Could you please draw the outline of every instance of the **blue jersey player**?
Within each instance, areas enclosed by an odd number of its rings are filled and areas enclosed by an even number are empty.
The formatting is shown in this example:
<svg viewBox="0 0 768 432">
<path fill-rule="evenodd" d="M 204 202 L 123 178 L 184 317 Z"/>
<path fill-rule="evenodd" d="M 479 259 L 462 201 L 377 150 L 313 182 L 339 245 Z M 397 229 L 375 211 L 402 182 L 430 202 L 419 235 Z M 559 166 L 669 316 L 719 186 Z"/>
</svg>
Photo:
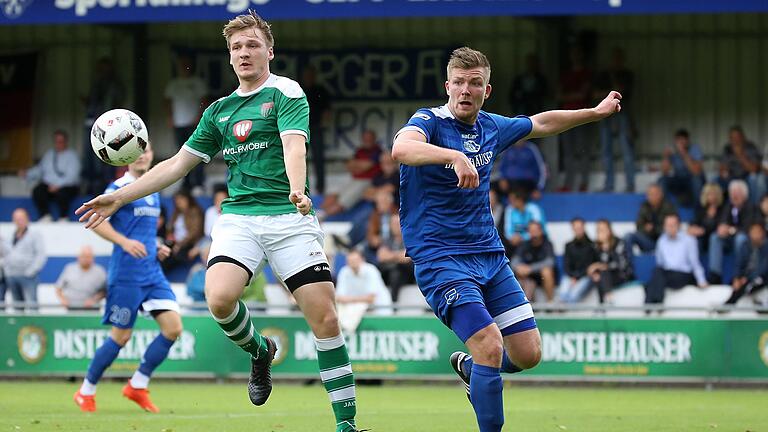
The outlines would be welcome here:
<svg viewBox="0 0 768 432">
<path fill-rule="evenodd" d="M 160 198 L 158 192 L 127 204 L 94 230 L 98 235 L 115 244 L 108 271 L 108 283 L 106 307 L 102 323 L 112 326 L 110 334 L 96 352 L 90 364 L 82 386 L 74 395 L 74 400 L 82 411 L 91 412 L 96 410 L 95 396 L 97 384 L 103 373 L 117 357 L 121 349 L 129 340 L 139 310 L 157 320 L 161 332 L 149 345 L 143 355 L 138 369 L 122 390 L 123 395 L 147 411 L 158 412 L 158 408 L 150 400 L 147 388 L 152 372 L 167 356 L 172 346 L 181 333 L 182 327 L 178 304 L 167 280 L 161 270 L 158 260 L 167 257 L 170 251 L 165 245 L 158 246 L 156 238 L 158 218 L 160 214 Z M 153 159 L 153 150 L 149 147 L 128 169 L 128 173 L 108 186 L 107 192 L 114 191 L 132 182 L 148 171 Z"/>
<path fill-rule="evenodd" d="M 418 110 L 396 135 L 392 151 L 393 158 L 402 164 L 400 182 L 402 231 L 407 253 L 414 260 L 417 283 L 437 317 L 461 339 L 471 355 L 459 352 L 451 355 L 451 364 L 466 385 L 481 432 L 501 431 L 504 422 L 501 372 L 515 372 L 533 367 L 541 360 L 541 340 L 531 307 L 511 269 L 492 219 L 489 200 L 489 184 L 493 161 L 503 151 L 521 139 L 551 136 L 583 124 L 600 120 L 620 110 L 620 94 L 612 91 L 596 108 L 570 111 L 549 111 L 532 116 L 511 118 L 482 111 L 481 107 L 491 93 L 489 60 L 481 52 L 464 47 L 454 51 L 448 63 L 446 87 L 449 102 L 441 107 Z"/>
</svg>

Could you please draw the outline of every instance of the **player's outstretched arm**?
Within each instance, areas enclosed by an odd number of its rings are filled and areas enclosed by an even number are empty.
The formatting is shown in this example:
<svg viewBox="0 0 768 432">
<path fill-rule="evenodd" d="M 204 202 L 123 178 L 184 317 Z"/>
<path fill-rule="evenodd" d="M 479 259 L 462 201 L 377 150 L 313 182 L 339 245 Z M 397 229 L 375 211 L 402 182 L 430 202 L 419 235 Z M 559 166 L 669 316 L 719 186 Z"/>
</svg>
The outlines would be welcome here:
<svg viewBox="0 0 768 432">
<path fill-rule="evenodd" d="M 601 120 L 621 110 L 620 104 L 622 97 L 620 93 L 615 91 L 611 91 L 606 98 L 593 108 L 576 110 L 556 110 L 543 112 L 530 117 L 533 124 L 532 130 L 527 138 L 538 138 L 556 135 L 578 126 L 588 123 Z"/>
<path fill-rule="evenodd" d="M 121 247 L 129 254 L 135 258 L 142 258 L 147 256 L 146 246 L 142 242 L 128 238 L 114 229 L 110 222 L 106 220 L 93 228 L 95 233 L 106 240 Z"/>
<path fill-rule="evenodd" d="M 445 165 L 452 164 L 458 178 L 458 188 L 475 188 L 479 186 L 479 176 L 476 169 L 462 152 L 433 145 L 426 142 L 426 137 L 417 131 L 407 130 L 398 134 L 394 141 L 392 149 L 392 158 L 399 163 L 412 166 L 417 166 L 434 164 Z"/>
<path fill-rule="evenodd" d="M 79 221 L 86 222 L 86 228 L 94 228 L 114 213 L 126 203 L 130 202 L 161 190 L 167 187 L 183 177 L 193 168 L 203 160 L 182 148 L 176 155 L 160 163 L 132 183 L 111 193 L 101 195 L 83 204 L 75 213 L 80 216 Z"/>
<path fill-rule="evenodd" d="M 303 135 L 295 134 L 288 134 L 281 137 L 283 148 L 285 166 L 290 188 L 289 200 L 294 204 L 302 215 L 306 215 L 310 212 L 312 205 L 311 199 L 305 194 L 306 176 L 307 171 L 306 164 L 306 140 Z"/>
</svg>

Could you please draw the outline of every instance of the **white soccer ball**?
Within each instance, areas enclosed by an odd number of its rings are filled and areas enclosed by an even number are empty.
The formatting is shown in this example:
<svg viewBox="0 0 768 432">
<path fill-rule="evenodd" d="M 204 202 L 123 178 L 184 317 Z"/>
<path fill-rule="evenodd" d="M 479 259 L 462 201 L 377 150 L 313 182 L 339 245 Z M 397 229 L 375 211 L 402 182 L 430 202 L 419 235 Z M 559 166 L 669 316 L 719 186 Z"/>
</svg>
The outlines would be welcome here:
<svg viewBox="0 0 768 432">
<path fill-rule="evenodd" d="M 93 124 L 90 139 L 93 150 L 102 161 L 113 166 L 124 166 L 134 162 L 146 149 L 148 141 L 148 134 L 145 124 L 139 116 L 126 109 L 113 109 L 102 114 Z"/>
</svg>

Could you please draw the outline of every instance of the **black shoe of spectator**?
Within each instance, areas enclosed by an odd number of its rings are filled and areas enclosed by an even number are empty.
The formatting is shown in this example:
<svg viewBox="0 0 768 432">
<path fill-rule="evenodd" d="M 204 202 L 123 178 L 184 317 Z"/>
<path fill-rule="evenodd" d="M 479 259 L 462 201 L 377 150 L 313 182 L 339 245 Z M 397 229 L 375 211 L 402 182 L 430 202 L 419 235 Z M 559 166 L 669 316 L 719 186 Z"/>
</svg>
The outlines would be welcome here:
<svg viewBox="0 0 768 432">
<path fill-rule="evenodd" d="M 716 273 L 712 273 L 707 276 L 707 282 L 711 285 L 718 285 L 722 284 L 722 276 Z"/>
</svg>

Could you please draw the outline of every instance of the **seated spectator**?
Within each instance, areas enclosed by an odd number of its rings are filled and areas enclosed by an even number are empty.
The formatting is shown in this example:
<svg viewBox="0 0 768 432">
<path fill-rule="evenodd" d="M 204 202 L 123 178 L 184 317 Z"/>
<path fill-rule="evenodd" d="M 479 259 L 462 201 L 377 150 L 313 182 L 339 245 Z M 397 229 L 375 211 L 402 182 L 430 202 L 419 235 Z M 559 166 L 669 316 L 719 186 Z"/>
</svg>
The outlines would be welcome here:
<svg viewBox="0 0 768 432">
<path fill-rule="evenodd" d="M 505 209 L 504 214 L 503 228 L 502 232 L 507 256 L 510 257 L 514 256 L 516 248 L 525 241 L 529 239 L 529 224 L 533 221 L 539 222 L 546 236 L 546 230 L 544 227 L 546 223 L 544 213 L 536 203 L 528 202 L 524 192 L 515 190 L 511 192 L 508 197 L 508 203 Z"/>
<path fill-rule="evenodd" d="M 758 222 L 749 226 L 749 241 L 742 246 L 742 251 L 739 255 L 740 259 L 736 264 L 736 270 L 732 285 L 733 293 L 725 304 L 735 304 L 739 299 L 745 295 L 750 295 L 762 289 L 764 289 L 768 280 L 768 241 L 766 241 L 766 232 L 763 224 Z"/>
<path fill-rule="evenodd" d="M 400 289 L 406 284 L 413 283 L 415 279 L 413 262 L 405 253 L 405 248 L 402 237 L 399 214 L 395 213 L 391 217 L 389 221 L 389 235 L 383 238 L 382 243 L 377 249 L 376 262 L 376 266 L 380 271 L 385 282 L 392 294 L 391 297 L 395 302 L 398 298 Z"/>
<path fill-rule="evenodd" d="M 699 203 L 696 208 L 694 216 L 687 233 L 697 238 L 699 246 L 700 255 L 703 256 L 709 251 L 709 237 L 716 231 L 723 205 L 723 191 L 717 183 L 708 183 L 703 187 L 700 198 Z"/>
<path fill-rule="evenodd" d="M 391 235 L 390 226 L 390 221 L 393 215 L 398 214 L 398 209 L 393 200 L 392 194 L 386 191 L 379 191 L 374 198 L 374 202 L 375 206 L 368 219 L 366 234 L 366 240 L 367 248 L 365 255 L 367 261 L 375 264 L 377 262 L 376 257 L 378 249 L 387 241 Z"/>
<path fill-rule="evenodd" d="M 761 161 L 762 157 L 757 147 L 752 142 L 747 140 L 741 126 L 732 126 L 729 131 L 729 141 L 725 144 L 720 161 L 719 174 L 718 182 L 725 191 L 732 180 L 737 179 L 743 180 L 748 183 L 750 196 L 752 196 L 752 201 L 756 204 L 758 199 L 765 193 L 765 179 L 761 172 Z"/>
<path fill-rule="evenodd" d="M 493 189 L 490 189 L 489 194 L 489 199 L 492 216 L 494 221 L 494 225 L 499 232 L 503 232 L 504 212 L 505 208 L 503 204 L 499 201 L 499 196 L 497 191 Z M 503 236 L 501 240 L 504 240 Z"/>
<path fill-rule="evenodd" d="M 380 161 L 381 173 L 372 179 L 371 186 L 365 193 L 365 199 L 369 201 L 374 201 L 377 193 L 382 190 L 386 191 L 393 195 L 394 203 L 399 203 L 399 187 L 400 181 L 399 164 L 394 161 L 389 152 L 383 152 L 380 157 Z"/>
<path fill-rule="evenodd" d="M 614 236 L 609 220 L 602 219 L 597 222 L 597 236 L 596 240 L 597 260 L 587 268 L 587 274 L 592 282 L 592 285 L 597 287 L 601 304 L 610 296 L 612 291 L 617 287 L 634 279 L 634 271 L 631 256 L 631 251 L 627 249 L 624 241 Z"/>
<path fill-rule="evenodd" d="M 747 230 L 752 223 L 760 219 L 759 210 L 749 202 L 749 188 L 744 180 L 734 180 L 729 185 L 729 201 L 724 207 L 720 214 L 716 231 L 710 235 L 708 260 L 709 278 L 710 283 L 715 284 L 722 283 L 723 258 L 724 254 L 730 251 L 735 252 L 735 262 L 739 262 L 743 245 L 748 241 Z"/>
<path fill-rule="evenodd" d="M 163 263 L 163 269 L 168 270 L 183 264 L 190 263 L 196 257 L 196 251 L 193 250 L 197 243 L 203 236 L 204 231 L 203 222 L 203 212 L 196 200 L 192 196 L 189 191 L 182 189 L 174 194 L 174 210 L 172 214 L 168 225 L 169 233 L 166 239 L 167 244 L 171 247 L 171 255 Z"/>
<path fill-rule="evenodd" d="M 199 261 L 193 265 L 189 272 L 186 282 L 187 288 L 187 295 L 195 302 L 205 302 L 205 277 L 207 269 L 207 262 L 209 257 L 210 247 L 210 243 L 203 240 L 198 247 L 199 257 Z"/>
<path fill-rule="evenodd" d="M 39 216 L 39 221 L 51 221 L 50 203 L 55 201 L 59 211 L 59 220 L 69 220 L 69 205 L 79 192 L 80 162 L 78 154 L 68 147 L 68 134 L 62 130 L 58 130 L 53 133 L 54 147 L 46 152 L 38 164 L 26 171 L 22 170 L 19 174 L 31 182 L 38 182 L 32 192 L 32 197 Z"/>
<path fill-rule="evenodd" d="M 764 227 L 768 230 L 768 193 L 761 198 L 759 206 L 760 214 L 761 217 L 763 222 Z"/>
<path fill-rule="evenodd" d="M 17 208 L 12 215 L 12 219 L 15 229 L 12 239 L 8 241 L 0 241 L 0 254 L 3 258 L 3 269 L 7 287 L 11 292 L 14 302 L 23 302 L 29 304 L 28 310 L 36 310 L 38 277 L 39 273 L 47 261 L 43 239 L 40 233 L 29 227 L 29 217 L 27 211 L 22 208 Z"/>
<path fill-rule="evenodd" d="M 498 182 L 498 190 L 505 195 L 512 191 L 522 191 L 527 201 L 535 191 L 537 194 L 545 189 L 547 177 L 547 170 L 542 156 L 536 144 L 526 140 L 520 140 L 506 150 L 500 155 L 499 170 L 500 178 Z"/>
<path fill-rule="evenodd" d="M 211 239 L 211 234 L 214 224 L 218 219 L 222 212 L 221 205 L 224 200 L 229 196 L 226 188 L 218 188 L 214 191 L 213 200 L 213 204 L 205 211 L 204 220 L 204 236 Z"/>
<path fill-rule="evenodd" d="M 69 310 L 93 309 L 98 308 L 99 302 L 105 297 L 107 278 L 105 269 L 100 265 L 94 263 L 93 249 L 89 246 L 82 246 L 76 262 L 69 263 L 64 268 L 55 285 L 56 294 L 62 305 Z"/>
<path fill-rule="evenodd" d="M 556 281 L 555 264 L 555 257 L 552 245 L 545 236 L 541 222 L 531 221 L 528 226 L 529 240 L 523 242 L 517 250 L 511 262 L 512 267 L 521 284 L 527 297 L 535 301 L 535 287 L 540 286 L 544 289 L 548 302 L 553 301 Z"/>
<path fill-rule="evenodd" d="M 629 252 L 632 253 L 634 246 L 637 245 L 641 251 L 646 253 L 654 250 L 657 240 L 661 234 L 663 227 L 664 218 L 668 215 L 677 213 L 674 205 L 665 199 L 661 186 L 657 184 L 653 184 L 648 187 L 646 194 L 646 200 L 641 205 L 636 222 L 636 232 L 630 233 L 625 236 L 624 241 Z"/>
<path fill-rule="evenodd" d="M 699 146 L 691 142 L 688 130 L 682 129 L 676 132 L 674 138 L 674 148 L 665 148 L 661 167 L 662 175 L 658 180 L 666 197 L 676 197 L 680 205 L 687 207 L 694 205 L 701 195 L 701 190 L 705 181 L 705 177 L 703 173 L 703 152 Z"/>
<path fill-rule="evenodd" d="M 571 224 L 574 235 L 574 239 L 566 244 L 563 265 L 565 275 L 562 276 L 559 288 L 559 296 L 560 300 L 566 303 L 575 303 L 582 299 L 588 291 L 591 285 L 591 281 L 587 274 L 587 270 L 591 264 L 597 261 L 597 252 L 593 243 L 587 235 L 585 231 L 585 223 L 583 219 L 577 217 L 572 220 Z"/>
<path fill-rule="evenodd" d="M 350 181 L 338 184 L 335 191 L 327 195 L 322 204 L 322 209 L 327 216 L 335 215 L 351 208 L 357 203 L 371 184 L 373 179 L 381 174 L 380 159 L 382 151 L 375 133 L 371 130 L 363 131 L 361 145 L 356 150 L 353 158 L 346 162 L 346 168 L 351 177 Z"/>
<path fill-rule="evenodd" d="M 392 305 L 393 301 L 376 266 L 366 262 L 360 250 L 352 249 L 347 256 L 347 263 L 339 272 L 336 287 L 336 301 L 341 304 L 350 303 L 367 303 L 375 307 L 372 312 L 377 315 L 393 315 Z"/>
<path fill-rule="evenodd" d="M 704 270 L 699 259 L 698 246 L 695 238 L 680 230 L 680 220 L 677 214 L 666 215 L 664 222 L 664 232 L 658 240 L 655 253 L 656 265 L 652 277 L 645 287 L 646 293 L 646 303 L 650 304 L 663 302 L 666 288 L 677 290 L 688 285 L 697 285 L 702 288 L 708 286 Z"/>
</svg>

